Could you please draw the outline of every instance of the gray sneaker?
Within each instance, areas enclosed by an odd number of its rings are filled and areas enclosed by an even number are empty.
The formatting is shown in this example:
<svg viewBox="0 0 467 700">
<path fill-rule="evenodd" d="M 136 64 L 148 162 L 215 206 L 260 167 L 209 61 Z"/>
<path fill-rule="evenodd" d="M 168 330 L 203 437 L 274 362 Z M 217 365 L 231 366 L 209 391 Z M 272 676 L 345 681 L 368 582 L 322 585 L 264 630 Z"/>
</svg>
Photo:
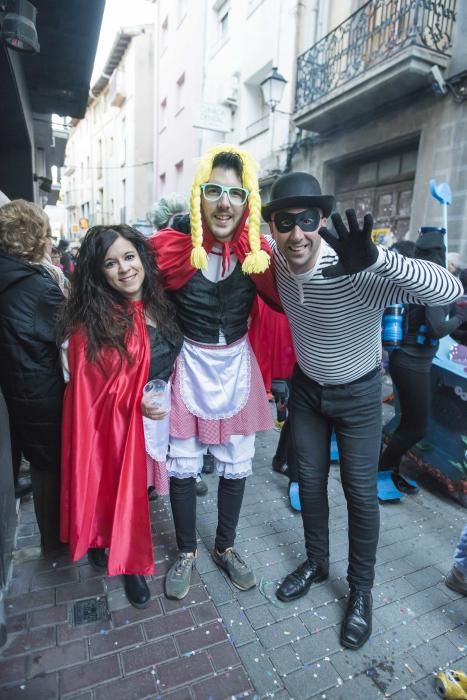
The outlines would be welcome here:
<svg viewBox="0 0 467 700">
<path fill-rule="evenodd" d="M 225 570 L 234 585 L 241 590 L 248 590 L 256 586 L 256 581 L 254 573 L 247 564 L 233 548 L 228 548 L 222 555 L 218 553 L 216 549 L 213 550 L 212 557 L 216 564 Z"/>
<path fill-rule="evenodd" d="M 446 586 L 455 591 L 467 597 L 467 579 L 454 565 L 446 577 L 445 582 Z"/>
<path fill-rule="evenodd" d="M 168 599 L 183 599 L 188 593 L 191 582 L 191 575 L 196 556 L 195 554 L 181 552 L 165 576 L 165 594 Z"/>
</svg>

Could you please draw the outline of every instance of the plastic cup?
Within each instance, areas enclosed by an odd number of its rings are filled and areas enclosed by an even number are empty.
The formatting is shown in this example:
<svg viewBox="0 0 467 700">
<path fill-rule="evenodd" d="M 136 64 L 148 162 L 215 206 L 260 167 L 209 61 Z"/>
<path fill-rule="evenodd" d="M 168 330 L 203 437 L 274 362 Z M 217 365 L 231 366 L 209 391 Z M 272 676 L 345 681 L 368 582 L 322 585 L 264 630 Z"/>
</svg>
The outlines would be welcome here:
<svg viewBox="0 0 467 700">
<path fill-rule="evenodd" d="M 169 387 L 168 383 L 160 379 L 155 379 L 146 384 L 143 390 L 144 396 L 148 398 L 153 407 L 167 411 L 170 411 L 170 404 Z"/>
</svg>

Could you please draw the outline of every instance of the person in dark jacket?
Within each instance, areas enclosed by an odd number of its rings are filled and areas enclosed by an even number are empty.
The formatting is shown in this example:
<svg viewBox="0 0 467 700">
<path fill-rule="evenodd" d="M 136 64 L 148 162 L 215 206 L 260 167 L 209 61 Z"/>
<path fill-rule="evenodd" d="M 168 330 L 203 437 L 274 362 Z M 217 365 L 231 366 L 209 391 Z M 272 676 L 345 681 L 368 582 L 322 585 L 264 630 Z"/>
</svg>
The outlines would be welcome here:
<svg viewBox="0 0 467 700">
<path fill-rule="evenodd" d="M 400 348 L 390 351 L 389 371 L 399 396 L 401 418 L 399 424 L 380 459 L 379 471 L 391 471 L 391 477 L 397 489 L 403 493 L 411 494 L 418 490 L 415 482 L 405 479 L 400 472 L 400 465 L 403 455 L 425 435 L 430 411 L 431 395 L 431 366 L 439 345 L 439 339 L 454 332 L 462 323 L 462 317 L 458 314 L 447 319 L 448 306 L 424 306 L 409 304 L 406 308 L 406 321 L 407 331 Z M 446 254 L 444 229 L 426 227 L 426 232 L 420 234 L 414 250 L 414 257 L 436 263 L 446 268 Z"/>
<path fill-rule="evenodd" d="M 8 407 L 12 432 L 16 435 L 24 455 L 30 464 L 35 512 L 41 536 L 41 545 L 44 556 L 52 558 L 66 550 L 59 540 L 60 454 L 61 416 L 64 386 L 56 340 L 56 322 L 64 297 L 60 287 L 60 271 L 52 265 L 50 258 L 52 239 L 48 217 L 37 205 L 18 199 L 0 207 L 0 384 Z"/>
</svg>

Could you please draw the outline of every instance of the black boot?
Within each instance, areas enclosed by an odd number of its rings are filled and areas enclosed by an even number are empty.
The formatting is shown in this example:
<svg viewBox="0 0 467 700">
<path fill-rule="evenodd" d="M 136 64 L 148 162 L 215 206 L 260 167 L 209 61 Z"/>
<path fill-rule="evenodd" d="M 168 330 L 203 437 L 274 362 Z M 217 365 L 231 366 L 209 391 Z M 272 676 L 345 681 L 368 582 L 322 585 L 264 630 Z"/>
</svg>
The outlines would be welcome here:
<svg viewBox="0 0 467 700">
<path fill-rule="evenodd" d="M 125 593 L 130 604 L 139 609 L 143 609 L 149 606 L 151 599 L 151 595 L 144 576 L 142 575 L 131 575 L 125 574 L 123 576 Z"/>
<path fill-rule="evenodd" d="M 301 597 L 307 593 L 310 587 L 313 582 L 318 583 L 328 578 L 328 570 L 318 563 L 314 562 L 305 561 L 293 572 L 286 577 L 276 592 L 276 597 L 283 602 L 293 601 Z"/>
<path fill-rule="evenodd" d="M 346 612 L 342 625 L 340 639 L 342 645 L 351 649 L 358 649 L 367 641 L 371 634 L 372 628 L 372 597 L 371 593 L 351 589 Z"/>
<path fill-rule="evenodd" d="M 88 557 L 88 561 L 91 566 L 96 572 L 101 573 L 107 573 L 107 556 L 104 548 L 90 548 L 87 553 Z"/>
</svg>

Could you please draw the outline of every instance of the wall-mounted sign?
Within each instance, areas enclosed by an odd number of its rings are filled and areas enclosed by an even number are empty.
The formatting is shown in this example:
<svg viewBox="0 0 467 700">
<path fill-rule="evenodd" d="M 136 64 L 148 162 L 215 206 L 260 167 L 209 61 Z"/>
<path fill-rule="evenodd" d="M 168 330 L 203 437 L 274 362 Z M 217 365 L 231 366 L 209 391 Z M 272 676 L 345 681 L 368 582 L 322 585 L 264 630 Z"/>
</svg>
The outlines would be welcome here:
<svg viewBox="0 0 467 700">
<path fill-rule="evenodd" d="M 230 108 L 221 104 L 211 103 L 202 103 L 195 109 L 193 123 L 193 127 L 225 133 L 232 131 L 231 130 L 231 124 L 232 116 Z"/>
</svg>

